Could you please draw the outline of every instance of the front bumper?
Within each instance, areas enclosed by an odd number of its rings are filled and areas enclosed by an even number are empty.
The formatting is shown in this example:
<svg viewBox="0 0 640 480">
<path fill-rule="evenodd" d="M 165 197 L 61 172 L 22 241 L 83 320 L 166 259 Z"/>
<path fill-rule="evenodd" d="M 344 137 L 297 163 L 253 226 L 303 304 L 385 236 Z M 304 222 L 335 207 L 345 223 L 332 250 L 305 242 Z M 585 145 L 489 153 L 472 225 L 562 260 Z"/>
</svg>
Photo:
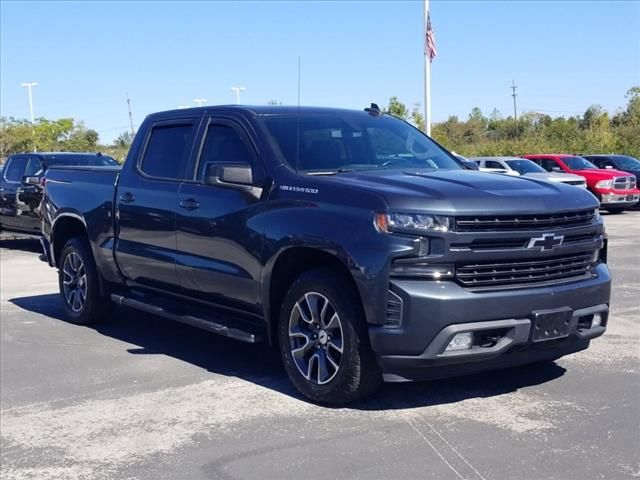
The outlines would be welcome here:
<svg viewBox="0 0 640 480">
<path fill-rule="evenodd" d="M 636 192 L 634 193 L 606 193 L 600 194 L 601 207 L 612 206 L 632 206 L 640 201 L 640 194 Z"/>
<path fill-rule="evenodd" d="M 452 282 L 404 280 L 392 282 L 392 291 L 402 299 L 402 324 L 398 327 L 370 327 L 369 336 L 386 381 L 418 380 L 465 374 L 485 370 L 520 365 L 546 359 L 550 360 L 587 348 L 590 340 L 604 333 L 607 319 L 611 278 L 607 266 L 601 263 L 595 267 L 595 275 L 587 280 L 551 286 L 484 292 L 472 292 Z M 531 340 L 532 318 L 533 312 L 568 308 L 573 312 L 567 336 L 559 339 L 537 342 Z M 454 352 L 444 352 L 455 332 L 496 330 L 501 336 L 494 346 Z M 580 321 L 595 313 L 601 313 L 604 319 L 602 326 L 587 329 Z"/>
</svg>

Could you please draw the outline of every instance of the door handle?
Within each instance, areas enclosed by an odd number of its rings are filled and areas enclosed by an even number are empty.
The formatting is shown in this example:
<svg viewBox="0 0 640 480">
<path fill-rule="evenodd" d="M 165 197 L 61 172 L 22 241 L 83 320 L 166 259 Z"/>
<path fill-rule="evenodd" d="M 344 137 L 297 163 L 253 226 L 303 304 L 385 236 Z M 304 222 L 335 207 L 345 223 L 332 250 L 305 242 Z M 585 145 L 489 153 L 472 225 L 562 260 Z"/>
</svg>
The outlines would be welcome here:
<svg viewBox="0 0 640 480">
<path fill-rule="evenodd" d="M 135 197 L 132 193 L 128 192 L 125 193 L 120 195 L 119 196 L 119 200 L 124 203 L 131 203 L 135 201 Z"/>
<path fill-rule="evenodd" d="M 191 198 L 181 201 L 180 204 L 179 204 L 181 208 L 191 211 L 192 210 L 198 209 L 200 205 L 197 201 Z"/>
</svg>

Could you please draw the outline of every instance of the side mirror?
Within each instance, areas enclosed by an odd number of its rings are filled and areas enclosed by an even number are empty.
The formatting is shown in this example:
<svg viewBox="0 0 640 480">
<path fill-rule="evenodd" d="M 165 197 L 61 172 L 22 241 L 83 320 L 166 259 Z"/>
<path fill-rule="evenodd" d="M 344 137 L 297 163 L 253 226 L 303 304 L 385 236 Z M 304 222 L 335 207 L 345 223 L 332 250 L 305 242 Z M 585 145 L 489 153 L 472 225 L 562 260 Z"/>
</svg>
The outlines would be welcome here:
<svg viewBox="0 0 640 480">
<path fill-rule="evenodd" d="M 41 181 L 40 177 L 36 176 L 23 176 L 21 180 L 22 184 L 27 186 L 31 185 L 40 186 Z"/>
<path fill-rule="evenodd" d="M 479 165 L 475 161 L 465 160 L 464 159 L 463 163 L 467 169 L 474 170 L 479 170 Z"/>
<path fill-rule="evenodd" d="M 254 187 L 253 176 L 251 166 L 247 164 L 237 163 L 209 163 L 205 165 L 204 174 L 204 183 L 208 185 L 239 189 L 242 190 L 249 190 Z"/>
</svg>

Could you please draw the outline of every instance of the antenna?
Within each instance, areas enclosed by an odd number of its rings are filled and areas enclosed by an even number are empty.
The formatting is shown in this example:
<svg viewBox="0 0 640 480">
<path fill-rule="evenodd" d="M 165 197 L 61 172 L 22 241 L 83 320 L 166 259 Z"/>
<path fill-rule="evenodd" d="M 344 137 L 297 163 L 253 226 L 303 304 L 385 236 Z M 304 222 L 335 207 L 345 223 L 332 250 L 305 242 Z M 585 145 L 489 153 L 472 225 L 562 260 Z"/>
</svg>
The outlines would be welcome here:
<svg viewBox="0 0 640 480">
<path fill-rule="evenodd" d="M 131 102 L 127 91 L 126 96 L 126 100 L 128 107 L 128 116 L 129 114 L 131 132 L 132 136 L 135 136 L 135 133 L 132 119 Z"/>
<path fill-rule="evenodd" d="M 297 88 L 297 115 L 296 138 L 296 171 L 298 174 L 300 167 L 300 103 L 301 81 L 301 58 L 302 57 L 298 56 L 298 65 Z"/>
</svg>

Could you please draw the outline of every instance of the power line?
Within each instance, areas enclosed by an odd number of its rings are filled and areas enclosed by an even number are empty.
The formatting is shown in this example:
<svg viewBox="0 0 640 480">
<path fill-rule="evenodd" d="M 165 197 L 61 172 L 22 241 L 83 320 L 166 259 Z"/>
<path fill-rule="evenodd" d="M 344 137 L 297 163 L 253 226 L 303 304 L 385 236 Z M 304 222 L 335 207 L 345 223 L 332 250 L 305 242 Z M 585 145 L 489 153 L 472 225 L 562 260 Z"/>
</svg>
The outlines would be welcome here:
<svg viewBox="0 0 640 480">
<path fill-rule="evenodd" d="M 513 92 L 511 96 L 513 97 L 514 114 L 514 118 L 517 122 L 517 108 L 516 99 L 517 95 L 516 91 L 518 87 L 515 85 L 515 81 L 513 79 L 511 88 Z"/>
</svg>

